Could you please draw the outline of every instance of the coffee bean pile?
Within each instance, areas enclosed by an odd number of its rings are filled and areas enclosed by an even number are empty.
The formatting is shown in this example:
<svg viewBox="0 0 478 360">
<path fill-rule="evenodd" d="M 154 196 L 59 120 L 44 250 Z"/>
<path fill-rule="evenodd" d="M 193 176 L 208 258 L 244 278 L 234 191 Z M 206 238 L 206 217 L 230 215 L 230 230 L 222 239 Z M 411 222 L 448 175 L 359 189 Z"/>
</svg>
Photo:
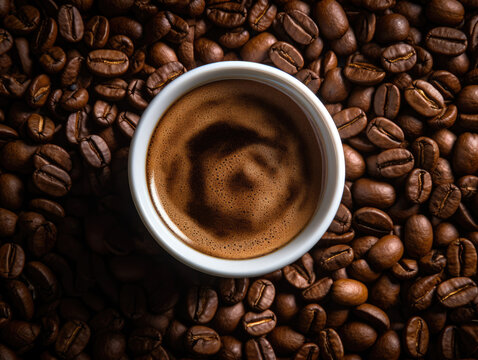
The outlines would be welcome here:
<svg viewBox="0 0 478 360">
<path fill-rule="evenodd" d="M 225 360 L 243 359 L 469 359 L 478 357 L 478 290 L 477 283 L 478 205 L 478 1 L 474 0 L 351 0 L 347 1 L 253 0 L 0 0 L 0 359 L 178 359 L 209 358 Z M 131 201 L 127 179 L 128 144 L 149 100 L 179 75 L 202 64 L 239 59 L 273 65 L 299 79 L 326 103 L 344 143 L 347 179 L 342 202 L 334 220 L 318 245 L 294 264 L 257 279 L 219 279 L 193 271 L 168 257 L 145 231 Z"/>
</svg>

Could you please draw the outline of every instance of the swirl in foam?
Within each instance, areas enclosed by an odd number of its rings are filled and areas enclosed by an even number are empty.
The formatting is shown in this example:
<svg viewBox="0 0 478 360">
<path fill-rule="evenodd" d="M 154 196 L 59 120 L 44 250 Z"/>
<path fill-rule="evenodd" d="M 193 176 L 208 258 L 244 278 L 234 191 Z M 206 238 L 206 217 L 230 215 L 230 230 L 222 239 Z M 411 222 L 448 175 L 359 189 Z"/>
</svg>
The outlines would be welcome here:
<svg viewBox="0 0 478 360">
<path fill-rule="evenodd" d="M 297 105 L 284 94 L 266 85 L 247 80 L 224 80 L 205 85 L 188 93 L 171 106 L 159 122 L 151 139 L 147 157 L 147 176 L 150 193 L 159 214 L 172 230 L 190 246 L 202 252 L 216 257 L 236 259 L 257 257 L 271 252 L 287 243 L 303 229 L 315 212 L 319 198 L 323 178 L 320 147 L 306 116 Z"/>
</svg>

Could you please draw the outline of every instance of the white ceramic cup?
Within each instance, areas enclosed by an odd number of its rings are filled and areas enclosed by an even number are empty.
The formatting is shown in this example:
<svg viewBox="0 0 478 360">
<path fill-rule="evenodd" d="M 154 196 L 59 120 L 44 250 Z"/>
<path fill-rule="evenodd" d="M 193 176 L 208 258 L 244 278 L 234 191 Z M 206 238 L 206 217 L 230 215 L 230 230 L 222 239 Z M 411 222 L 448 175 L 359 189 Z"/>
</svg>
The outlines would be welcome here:
<svg viewBox="0 0 478 360">
<path fill-rule="evenodd" d="M 274 271 L 295 261 L 312 248 L 326 231 L 333 219 L 340 204 L 345 178 L 345 166 L 342 145 L 337 129 L 329 113 L 319 99 L 301 82 L 284 72 L 272 67 L 252 62 L 231 61 L 211 64 L 199 67 L 182 75 L 166 86 L 151 102 L 143 114 L 136 130 L 130 147 L 129 160 L 129 183 L 133 199 L 144 224 L 157 242 L 176 259 L 197 270 L 217 276 L 230 277 L 242 277 L 257 276 Z M 149 192 L 146 175 L 146 158 L 151 137 L 156 126 L 163 115 L 174 102 L 193 89 L 208 83 L 227 79 L 237 79 L 252 80 L 274 87 L 288 96 L 298 104 L 308 116 L 322 151 L 322 168 L 324 172 L 323 186 L 316 211 L 304 229 L 288 243 L 275 251 L 256 258 L 234 260 L 214 257 L 195 250 L 180 239 L 165 223 L 157 213 Z"/>
</svg>

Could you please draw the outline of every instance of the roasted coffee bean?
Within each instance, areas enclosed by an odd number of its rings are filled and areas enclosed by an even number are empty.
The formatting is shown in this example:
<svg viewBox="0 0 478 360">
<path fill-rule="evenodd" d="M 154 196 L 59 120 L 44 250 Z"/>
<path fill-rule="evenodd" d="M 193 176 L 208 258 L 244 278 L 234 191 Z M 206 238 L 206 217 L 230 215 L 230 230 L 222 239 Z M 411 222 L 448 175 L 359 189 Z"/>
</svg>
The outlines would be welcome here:
<svg viewBox="0 0 478 360">
<path fill-rule="evenodd" d="M 377 333 L 374 328 L 363 322 L 351 321 L 353 322 L 348 322 L 341 328 L 340 333 L 341 339 L 344 345 L 345 349 L 352 351 L 357 351 L 357 352 L 366 350 L 374 344 L 377 338 Z"/>
<path fill-rule="evenodd" d="M 80 140 L 80 152 L 87 163 L 91 166 L 95 168 L 100 168 L 105 166 L 109 164 L 111 160 L 111 153 L 108 146 L 104 140 L 100 136 L 94 135 L 90 135 Z"/>
<path fill-rule="evenodd" d="M 416 316 L 409 319 L 404 330 L 403 335 L 404 349 L 407 355 L 417 358 L 425 355 L 428 349 L 429 341 L 429 334 L 428 327 L 426 323 L 421 317 Z"/>
<path fill-rule="evenodd" d="M 320 305 L 316 304 L 309 304 L 300 310 L 298 317 L 297 324 L 297 328 L 302 334 L 307 335 L 318 335 L 321 330 L 324 329 L 326 322 L 326 313 L 324 309 Z"/>
<path fill-rule="evenodd" d="M 314 270 L 314 266 L 312 257 L 307 253 L 294 263 L 283 268 L 283 274 L 285 279 L 293 286 L 300 289 L 304 289 L 314 283 L 316 276 Z"/>
<path fill-rule="evenodd" d="M 324 80 L 321 86 L 320 93 L 323 99 L 330 103 L 334 103 L 344 101 L 347 97 L 350 90 L 350 85 L 345 77 L 342 72 L 342 68 L 338 67 L 334 67 L 334 68 L 326 72 Z"/>
<path fill-rule="evenodd" d="M 378 18 L 376 23 L 375 38 L 378 42 L 385 43 L 404 41 L 408 37 L 410 29 L 409 22 L 406 17 L 400 14 L 387 14 Z"/>
<path fill-rule="evenodd" d="M 107 80 L 97 84 L 94 88 L 96 94 L 102 98 L 108 101 L 118 101 L 123 99 L 126 95 L 126 91 L 128 86 L 127 82 L 119 78 L 115 78 L 113 79 Z"/>
<path fill-rule="evenodd" d="M 319 335 L 318 343 L 321 350 L 321 355 L 324 360 L 328 360 L 341 359 L 344 357 L 344 350 L 342 342 L 340 337 L 335 330 L 331 328 L 328 328 L 321 331 Z"/>
<path fill-rule="evenodd" d="M 282 25 L 284 30 L 290 38 L 300 44 L 307 45 L 312 43 L 317 38 L 319 33 L 317 25 L 314 22 L 308 15 L 301 11 L 297 10 L 292 10 L 285 13 L 282 19 Z"/>
<path fill-rule="evenodd" d="M 365 162 L 361 154 L 353 148 L 347 144 L 343 144 L 343 150 L 345 158 L 346 175 L 346 179 L 352 181 L 357 179 L 364 175 L 365 171 L 365 166 L 366 168 Z"/>
<path fill-rule="evenodd" d="M 466 175 L 475 173 L 478 169 L 478 161 L 476 157 L 478 153 L 478 134 L 466 132 L 460 135 L 457 140 L 454 147 L 453 158 L 453 167 L 456 173 Z"/>
<path fill-rule="evenodd" d="M 302 69 L 294 76 L 310 89 L 313 93 L 317 93 L 319 89 L 321 84 L 321 80 L 320 78 L 316 73 L 309 69 Z"/>
<path fill-rule="evenodd" d="M 205 38 L 200 38 L 195 40 L 194 45 L 195 52 L 200 61 L 206 64 L 216 62 L 222 61 L 224 58 L 224 53 L 222 49 L 219 44 L 209 39 Z"/>
<path fill-rule="evenodd" d="M 244 304 L 241 301 L 235 304 L 230 306 L 221 306 L 217 309 L 216 314 L 212 323 L 214 328 L 218 332 L 222 334 L 229 334 L 235 331 L 239 324 L 245 312 Z"/>
<path fill-rule="evenodd" d="M 38 143 L 42 143 L 49 142 L 53 137 L 55 133 L 55 125 L 53 121 L 48 117 L 37 114 L 33 114 L 28 118 L 26 126 L 27 132 L 29 136 L 34 142 Z"/>
<path fill-rule="evenodd" d="M 429 252 L 433 244 L 433 231 L 432 226 L 430 222 L 426 216 L 422 215 L 412 215 L 407 221 L 405 225 L 405 231 L 404 244 L 408 254 L 414 258 L 419 258 L 423 256 Z"/>
<path fill-rule="evenodd" d="M 4 54 L 5 53 L 11 49 L 13 45 L 13 38 L 11 34 L 6 30 L 4 29 L 0 29 L 0 40 L 1 38 L 0 45 L 0 54 Z"/>
<path fill-rule="evenodd" d="M 408 200 L 414 203 L 420 204 L 425 202 L 429 197 L 431 193 L 432 185 L 432 179 L 430 174 L 426 170 L 420 169 L 413 169 L 409 174 L 406 183 L 405 190 L 405 194 Z"/>
<path fill-rule="evenodd" d="M 439 54 L 450 56 L 456 56 L 462 54 L 466 50 L 468 43 L 466 35 L 461 31 L 457 29 L 448 27 L 437 27 L 429 31 L 425 38 L 425 43 L 428 49 L 433 52 Z"/>
<path fill-rule="evenodd" d="M 331 299 L 338 304 L 346 306 L 356 306 L 364 303 L 367 299 L 368 295 L 368 291 L 365 285 L 358 281 L 351 279 L 341 279 L 334 282 L 331 289 Z"/>
<path fill-rule="evenodd" d="M 359 306 L 352 311 L 358 317 L 370 324 L 375 328 L 380 331 L 385 331 L 389 329 L 390 325 L 390 321 L 388 315 L 381 309 L 373 305 L 365 303 Z"/>
<path fill-rule="evenodd" d="M 374 98 L 374 102 L 373 107 L 376 115 L 390 119 L 394 119 L 398 114 L 401 100 L 400 91 L 397 86 L 390 83 L 384 83 L 378 87 L 375 93 Z"/>
<path fill-rule="evenodd" d="M 375 158 L 375 161 L 371 161 L 371 165 L 377 170 L 378 174 L 384 177 L 389 178 L 394 178 L 399 177 L 408 173 L 412 170 L 415 162 L 413 156 L 408 150 L 400 148 L 396 148 L 383 151 Z"/>
<path fill-rule="evenodd" d="M 87 90 L 83 88 L 78 88 L 80 89 L 69 91 L 71 90 L 64 91 L 61 97 L 60 102 L 61 107 L 65 110 L 71 112 L 80 110 L 86 106 L 88 102 L 89 98 L 89 94 Z"/>
<path fill-rule="evenodd" d="M 51 47 L 41 54 L 39 61 L 44 70 L 48 73 L 53 74 L 59 73 L 65 67 L 67 58 L 65 53 L 63 49 L 59 47 Z"/>
<path fill-rule="evenodd" d="M 123 52 L 126 56 L 131 57 L 133 54 L 135 49 L 134 46 L 133 41 L 128 37 L 124 35 L 114 35 L 109 38 L 107 45 L 107 47 L 111 49 L 116 50 Z"/>
<path fill-rule="evenodd" d="M 458 187 L 451 183 L 437 186 L 433 191 L 430 197 L 429 204 L 429 210 L 433 215 L 443 219 L 449 218 L 451 216 L 455 213 L 458 207 L 461 200 L 461 193 Z"/>
<path fill-rule="evenodd" d="M 246 21 L 247 15 L 247 10 L 242 3 L 234 2 L 223 2 L 215 0 L 208 2 L 206 10 L 206 15 L 210 21 L 220 27 L 230 28 L 234 28 L 242 25 Z"/>
<path fill-rule="evenodd" d="M 322 300 L 326 297 L 330 290 L 333 283 L 332 278 L 328 277 L 324 277 L 302 291 L 302 296 L 306 301 L 311 302 L 318 302 Z"/>
<path fill-rule="evenodd" d="M 404 140 L 404 135 L 402 129 L 397 125 L 393 122 L 385 118 L 381 117 L 377 117 L 370 121 L 367 127 L 366 131 L 367 137 L 372 143 L 380 148 L 385 149 L 395 148 L 400 146 Z"/>
<path fill-rule="evenodd" d="M 275 328 L 268 336 L 270 342 L 273 347 L 277 353 L 282 354 L 291 354 L 297 351 L 305 342 L 305 337 L 288 326 L 281 326 Z"/>
<path fill-rule="evenodd" d="M 25 35 L 30 33 L 36 29 L 39 26 L 41 18 L 40 11 L 36 7 L 29 5 L 23 5 L 16 10 L 15 13 L 12 13 L 6 16 L 3 20 L 4 25 L 6 29 L 15 34 L 20 35 Z"/>
<path fill-rule="evenodd" d="M 187 347 L 193 354 L 205 356 L 214 354 L 218 352 L 220 348 L 221 344 L 219 335 L 212 329 L 204 326 L 196 325 L 188 329 L 185 335 L 185 342 Z"/>
<path fill-rule="evenodd" d="M 44 165 L 36 170 L 33 174 L 33 182 L 36 187 L 41 191 L 48 195 L 56 197 L 60 197 L 66 195 L 69 191 L 71 187 L 71 179 L 67 172 L 58 167 L 54 165 Z"/>
<path fill-rule="evenodd" d="M 116 105 L 107 103 L 107 102 L 101 100 L 97 100 L 93 107 L 93 118 L 98 125 L 104 127 L 112 125 L 115 121 L 117 117 L 118 113 L 118 109 Z"/>
<path fill-rule="evenodd" d="M 110 31 L 110 26 L 107 17 L 95 15 L 87 22 L 84 30 L 84 34 L 83 39 L 88 46 L 95 49 L 99 48 L 103 48 L 106 44 L 108 40 Z"/>
<path fill-rule="evenodd" d="M 261 336 L 266 334 L 272 331 L 276 325 L 277 321 L 276 315 L 270 310 L 266 310 L 260 313 L 251 312 L 247 312 L 243 317 L 242 321 L 242 325 L 245 332 L 252 336 Z"/>
<path fill-rule="evenodd" d="M 304 61 L 299 51 L 293 46 L 288 43 L 280 41 L 272 45 L 269 50 L 269 56 L 271 60 L 277 67 L 286 72 L 290 74 L 296 74 L 304 65 Z"/>
<path fill-rule="evenodd" d="M 75 6 L 71 5 L 64 5 L 59 8 L 58 17 L 59 33 L 66 41 L 74 43 L 81 41 L 83 37 L 84 33 L 84 24 L 81 15 L 79 11 Z"/>
<path fill-rule="evenodd" d="M 28 90 L 27 95 L 27 100 L 29 105 L 35 108 L 42 107 L 46 102 L 51 90 L 51 83 L 50 78 L 46 75 L 43 74 L 33 79 Z"/>
<path fill-rule="evenodd" d="M 250 339 L 245 343 L 244 347 L 244 351 L 247 359 L 253 360 L 257 359 L 264 360 L 275 360 L 276 356 L 274 350 L 268 340 L 264 337 L 260 337 L 256 339 Z"/>
<path fill-rule="evenodd" d="M 394 235 L 386 235 L 374 244 L 367 253 L 367 261 L 375 271 L 381 271 L 392 267 L 402 257 L 404 249 L 404 244 L 400 240 L 400 238 Z"/>
<path fill-rule="evenodd" d="M 247 298 L 247 302 L 250 308 L 256 311 L 263 311 L 269 308 L 272 304 L 274 300 L 275 296 L 275 288 L 272 282 L 268 280 L 264 279 L 258 279 L 252 283 L 248 291 Z"/>
<path fill-rule="evenodd" d="M 58 32 L 58 27 L 57 23 L 54 19 L 49 17 L 43 20 L 39 29 L 34 39 L 33 44 L 33 49 L 36 53 L 40 53 L 44 52 L 53 46 L 57 38 Z"/>
<path fill-rule="evenodd" d="M 34 305 L 32 295 L 29 290 L 27 286 L 21 281 L 17 280 L 8 280 L 5 284 L 5 292 L 7 297 L 11 302 L 16 311 L 21 319 L 28 321 L 32 319 L 34 312 Z"/>
<path fill-rule="evenodd" d="M 413 107 L 416 111 L 422 115 L 429 117 L 439 115 L 444 106 L 444 101 L 443 97 L 440 92 L 429 83 L 425 81 L 421 80 L 417 80 L 412 83 L 412 86 L 405 90 L 405 98 L 411 107 Z"/>
<path fill-rule="evenodd" d="M 381 64 L 385 70 L 391 73 L 398 73 L 405 72 L 411 70 L 417 61 L 417 54 L 415 49 L 411 46 L 407 44 L 394 44 L 384 49 L 381 55 Z"/>
<path fill-rule="evenodd" d="M 437 287 L 442 280 L 440 274 L 433 274 L 435 275 L 426 276 L 419 279 L 414 282 L 410 287 L 408 294 L 408 302 L 410 306 L 414 309 L 419 310 L 423 310 L 428 308 L 432 303 L 435 292 Z"/>
<path fill-rule="evenodd" d="M 90 72 L 95 75 L 105 77 L 115 77 L 123 75 L 128 69 L 129 65 L 129 60 L 127 56 L 120 51 L 114 50 L 97 50 L 91 51 L 88 55 L 86 59 L 86 64 Z"/>
<path fill-rule="evenodd" d="M 84 111 L 77 111 L 77 112 L 70 114 L 66 123 L 65 130 L 66 136 L 68 141 L 73 144 L 78 144 L 84 138 L 89 135 L 88 124 L 88 114 Z"/>
<path fill-rule="evenodd" d="M 36 294 L 43 300 L 48 302 L 54 300 L 58 297 L 59 293 L 59 285 L 56 277 L 50 268 L 41 262 L 37 261 L 31 261 L 25 265 L 25 273 L 29 281 L 35 288 Z"/>
<path fill-rule="evenodd" d="M 243 300 L 246 296 L 249 286 L 249 278 L 240 278 L 236 279 L 230 278 L 222 278 L 219 283 L 219 293 L 221 300 L 230 305 L 235 304 Z"/>
<path fill-rule="evenodd" d="M 318 265 L 320 269 L 326 272 L 332 272 L 341 268 L 346 267 L 352 263 L 354 255 L 353 251 L 351 247 L 346 245 L 338 245 L 327 248 L 323 253 L 318 262 Z"/>
<path fill-rule="evenodd" d="M 355 212 L 353 215 L 353 225 L 356 230 L 362 233 L 371 235 L 376 236 L 383 236 L 388 234 L 392 231 L 393 223 L 390 217 L 386 213 L 379 209 L 371 207 L 363 207 Z"/>
<path fill-rule="evenodd" d="M 353 107 L 341 111 L 334 115 L 333 119 L 336 125 L 340 135 L 342 139 L 346 139 L 358 135 L 367 125 L 367 117 L 363 110 L 357 107 Z"/>
<path fill-rule="evenodd" d="M 349 27 L 349 22 L 344 10 L 340 4 L 334 0 L 328 0 L 317 3 L 315 10 L 315 18 L 320 29 L 321 34 L 327 39 L 332 40 L 341 38 L 345 34 Z"/>
<path fill-rule="evenodd" d="M 182 64 L 178 62 L 171 62 L 157 69 L 154 73 L 150 75 L 146 82 L 147 89 L 150 96 L 154 96 L 158 94 L 162 89 L 166 85 L 185 72 L 186 70 Z"/>
<path fill-rule="evenodd" d="M 2 339 L 5 344 L 15 349 L 19 349 L 25 351 L 30 350 L 33 346 L 35 341 L 38 337 L 41 329 L 39 325 L 37 324 L 20 320 L 11 320 L 3 326 L 0 330 L 0 334 L 2 335 Z M 17 359 L 16 355 L 13 359 Z"/>
<path fill-rule="evenodd" d="M 458 307 L 463 306 L 471 302 L 478 294 L 478 288 L 475 282 L 469 278 L 465 277 L 458 277 L 454 278 L 451 278 L 441 283 L 437 288 L 437 297 L 442 305 L 448 308 L 454 308 Z"/>
<path fill-rule="evenodd" d="M 90 330 L 87 324 L 81 321 L 73 320 L 74 321 L 69 321 L 63 325 L 59 332 L 57 339 L 55 343 L 55 352 L 62 357 L 73 357 L 77 355 L 84 349 L 88 342 L 90 338 Z"/>
<path fill-rule="evenodd" d="M 277 13 L 277 7 L 273 4 L 272 4 L 267 0 L 258 0 L 252 7 L 249 12 L 248 17 L 248 23 L 251 28 L 255 31 L 260 32 L 264 31 L 270 27 Z"/>
<path fill-rule="evenodd" d="M 190 289 L 186 298 L 186 303 L 187 313 L 190 319 L 194 322 L 198 324 L 203 324 L 207 323 L 212 320 L 216 312 L 218 305 L 218 298 L 217 293 L 213 289 L 205 287 L 194 287 Z"/>
<path fill-rule="evenodd" d="M 293 359 L 296 360 L 317 360 L 319 357 L 320 350 L 317 344 L 313 343 L 305 343 L 296 353 Z"/>
<path fill-rule="evenodd" d="M 235 49 L 240 47 L 247 43 L 250 37 L 249 33 L 244 27 L 240 27 L 226 32 L 220 36 L 218 40 L 221 45 L 227 48 L 231 49 Z"/>
<path fill-rule="evenodd" d="M 72 163 L 70 155 L 62 148 L 60 146 L 52 144 L 46 144 L 39 147 L 35 153 L 33 157 L 33 163 L 35 168 L 38 169 L 46 165 L 54 165 L 68 172 L 72 170 Z"/>
<path fill-rule="evenodd" d="M 140 119 L 140 116 L 134 113 L 128 111 L 126 112 L 122 112 L 118 115 L 117 120 L 118 125 L 120 130 L 123 134 L 129 138 L 133 138 L 132 137 Z"/>
<path fill-rule="evenodd" d="M 440 153 L 438 145 L 435 141 L 430 138 L 426 137 L 419 137 L 412 143 L 411 147 L 417 166 L 424 169 L 429 171 L 433 171 L 437 164 Z"/>
<path fill-rule="evenodd" d="M 25 254 L 21 246 L 11 243 L 4 243 L 0 248 L 0 276 L 6 279 L 13 279 L 19 276 L 23 270 L 25 263 Z"/>
<path fill-rule="evenodd" d="M 447 248 L 446 254 L 447 260 L 447 269 L 449 274 L 456 277 L 463 276 L 468 276 L 470 277 L 475 275 L 477 271 L 477 252 L 474 245 L 470 240 L 464 238 L 460 238 L 450 242 Z"/>
<path fill-rule="evenodd" d="M 353 61 L 344 66 L 344 76 L 351 82 L 363 86 L 370 86 L 379 84 L 385 77 L 386 73 L 380 68 L 372 64 L 364 62 L 358 61 Z"/>
</svg>

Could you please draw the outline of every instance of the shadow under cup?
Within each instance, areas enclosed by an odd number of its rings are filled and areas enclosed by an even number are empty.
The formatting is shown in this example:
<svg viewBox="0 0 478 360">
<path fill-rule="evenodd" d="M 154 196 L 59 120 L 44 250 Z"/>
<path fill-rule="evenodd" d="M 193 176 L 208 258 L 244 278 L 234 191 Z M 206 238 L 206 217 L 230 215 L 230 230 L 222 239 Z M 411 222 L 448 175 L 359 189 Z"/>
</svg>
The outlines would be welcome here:
<svg viewBox="0 0 478 360">
<path fill-rule="evenodd" d="M 299 81 L 286 73 L 266 65 L 244 62 L 223 62 L 208 65 L 195 69 L 179 77 L 163 89 L 152 101 L 144 113 L 137 128 L 130 148 L 129 169 L 129 180 L 133 199 L 143 222 L 157 242 L 173 256 L 183 263 L 200 271 L 219 276 L 237 277 L 258 276 L 278 269 L 296 260 L 313 247 L 325 232 L 332 221 L 340 203 L 344 184 L 345 168 L 342 146 L 336 127 L 327 111 L 315 94 Z M 315 213 L 301 232 L 285 245 L 274 251 L 259 257 L 234 260 L 214 257 L 198 251 L 189 246 L 169 228 L 158 213 L 149 193 L 146 171 L 146 159 L 151 138 L 158 122 L 174 102 L 193 89 L 209 83 L 229 79 L 249 80 L 262 83 L 278 90 L 293 100 L 311 121 L 311 125 L 321 149 L 323 178 L 321 192 Z"/>
</svg>

